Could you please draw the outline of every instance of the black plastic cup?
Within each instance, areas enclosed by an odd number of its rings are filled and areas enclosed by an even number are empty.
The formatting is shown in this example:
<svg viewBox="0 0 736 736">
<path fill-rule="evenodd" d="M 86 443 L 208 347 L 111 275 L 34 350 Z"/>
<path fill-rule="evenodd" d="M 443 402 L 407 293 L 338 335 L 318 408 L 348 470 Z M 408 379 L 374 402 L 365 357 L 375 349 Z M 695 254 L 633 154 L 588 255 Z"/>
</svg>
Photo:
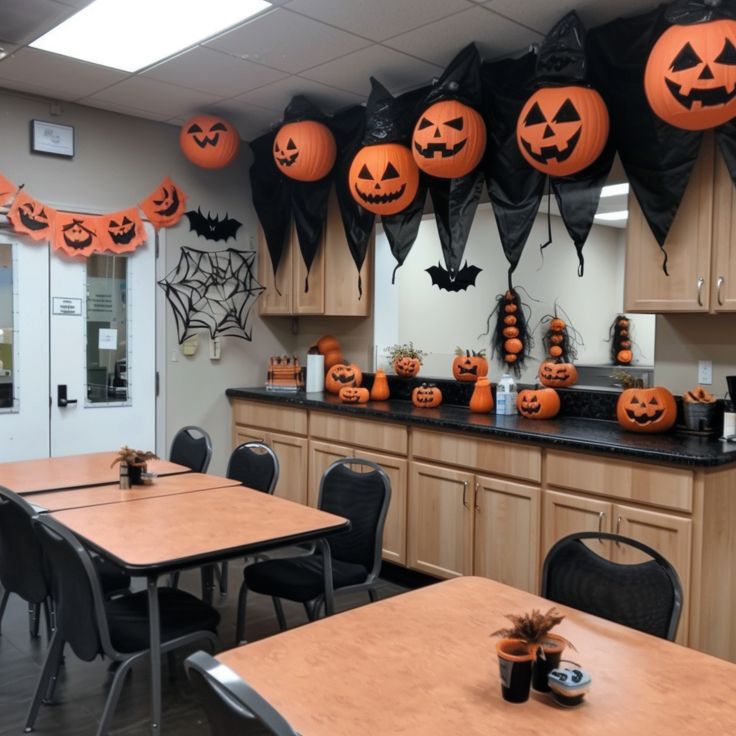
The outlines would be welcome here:
<svg viewBox="0 0 736 736">
<path fill-rule="evenodd" d="M 497 644 L 500 674 L 502 697 L 509 702 L 520 703 L 528 700 L 530 693 L 534 653 L 530 651 L 527 644 L 519 640 L 507 639 L 501 639 Z"/>
</svg>

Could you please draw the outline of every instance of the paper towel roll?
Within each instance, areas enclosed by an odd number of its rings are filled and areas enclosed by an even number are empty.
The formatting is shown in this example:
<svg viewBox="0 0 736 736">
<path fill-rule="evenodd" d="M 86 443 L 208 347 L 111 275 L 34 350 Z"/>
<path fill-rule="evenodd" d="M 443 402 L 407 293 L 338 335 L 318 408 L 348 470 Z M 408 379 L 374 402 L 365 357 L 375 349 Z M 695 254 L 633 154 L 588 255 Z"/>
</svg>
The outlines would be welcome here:
<svg viewBox="0 0 736 736">
<path fill-rule="evenodd" d="M 306 392 L 322 392 L 324 389 L 324 356 L 320 354 L 307 354 L 307 361 L 306 386 Z"/>
</svg>

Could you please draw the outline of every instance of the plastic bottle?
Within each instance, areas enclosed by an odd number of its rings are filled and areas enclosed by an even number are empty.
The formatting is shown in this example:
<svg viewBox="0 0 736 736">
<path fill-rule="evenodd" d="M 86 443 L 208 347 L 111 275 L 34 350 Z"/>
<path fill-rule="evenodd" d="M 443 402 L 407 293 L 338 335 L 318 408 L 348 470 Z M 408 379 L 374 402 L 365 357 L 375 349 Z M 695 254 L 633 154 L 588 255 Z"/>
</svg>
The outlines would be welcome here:
<svg viewBox="0 0 736 736">
<path fill-rule="evenodd" d="M 517 413 L 516 401 L 517 397 L 516 385 L 511 374 L 504 373 L 497 385 L 496 404 L 496 414 L 513 415 Z"/>
</svg>

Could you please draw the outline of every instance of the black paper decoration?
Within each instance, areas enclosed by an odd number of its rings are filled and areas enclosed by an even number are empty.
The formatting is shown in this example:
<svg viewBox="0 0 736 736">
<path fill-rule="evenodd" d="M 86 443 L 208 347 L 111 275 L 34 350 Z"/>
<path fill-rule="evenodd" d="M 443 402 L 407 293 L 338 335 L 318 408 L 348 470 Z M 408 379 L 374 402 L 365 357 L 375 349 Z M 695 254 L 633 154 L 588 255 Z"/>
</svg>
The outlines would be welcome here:
<svg viewBox="0 0 736 736">
<path fill-rule="evenodd" d="M 226 241 L 231 237 L 235 240 L 237 231 L 243 224 L 237 220 L 229 217 L 227 213 L 222 219 L 216 214 L 212 216 L 209 211 L 206 217 L 202 214 L 200 206 L 196 211 L 192 210 L 185 212 L 190 224 L 190 231 L 194 231 L 197 235 L 209 240 L 216 241 L 222 240 Z"/>
</svg>

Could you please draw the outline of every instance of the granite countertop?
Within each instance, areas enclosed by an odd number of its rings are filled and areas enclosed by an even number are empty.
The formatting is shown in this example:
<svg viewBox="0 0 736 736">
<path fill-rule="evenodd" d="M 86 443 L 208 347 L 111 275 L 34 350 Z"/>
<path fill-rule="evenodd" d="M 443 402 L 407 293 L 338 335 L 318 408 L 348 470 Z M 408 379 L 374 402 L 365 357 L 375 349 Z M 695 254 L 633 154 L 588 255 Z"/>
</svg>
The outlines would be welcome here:
<svg viewBox="0 0 736 736">
<path fill-rule="evenodd" d="M 668 464 L 707 467 L 736 465 L 736 444 L 716 439 L 675 432 L 650 435 L 624 432 L 616 421 L 565 416 L 550 420 L 531 420 L 516 416 L 497 416 L 493 414 L 473 414 L 464 406 L 445 404 L 435 409 L 417 409 L 407 400 L 392 400 L 358 405 L 341 403 L 337 396 L 328 393 L 282 392 L 271 391 L 264 388 L 230 388 L 226 390 L 227 397 L 263 400 L 293 406 L 333 411 L 352 416 L 362 416 L 436 429 L 444 428 L 508 440 L 518 440 L 561 449 L 580 449 Z"/>
</svg>

